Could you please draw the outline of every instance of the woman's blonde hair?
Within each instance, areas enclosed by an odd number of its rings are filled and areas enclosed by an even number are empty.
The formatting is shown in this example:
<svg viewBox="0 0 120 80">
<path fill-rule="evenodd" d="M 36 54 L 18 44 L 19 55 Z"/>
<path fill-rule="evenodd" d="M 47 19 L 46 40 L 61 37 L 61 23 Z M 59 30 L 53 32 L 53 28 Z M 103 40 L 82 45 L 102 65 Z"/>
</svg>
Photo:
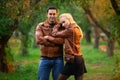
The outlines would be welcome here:
<svg viewBox="0 0 120 80">
<path fill-rule="evenodd" d="M 64 13 L 60 15 L 59 18 L 62 18 L 63 17 L 69 20 L 71 24 L 72 23 L 76 23 L 73 18 L 71 14 L 69 13 Z"/>
<path fill-rule="evenodd" d="M 74 23 L 80 30 L 81 34 L 81 38 L 83 38 L 83 34 L 81 29 L 77 24 L 70 13 L 64 13 L 60 15 L 59 18 L 59 19 L 63 17 L 69 20 L 72 25 Z"/>
</svg>

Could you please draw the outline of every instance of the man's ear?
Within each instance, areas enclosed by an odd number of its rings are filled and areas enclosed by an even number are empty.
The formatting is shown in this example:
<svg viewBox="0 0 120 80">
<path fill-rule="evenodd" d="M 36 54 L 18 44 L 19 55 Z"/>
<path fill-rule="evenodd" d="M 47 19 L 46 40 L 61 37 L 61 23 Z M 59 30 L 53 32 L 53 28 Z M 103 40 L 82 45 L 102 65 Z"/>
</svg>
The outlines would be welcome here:
<svg viewBox="0 0 120 80">
<path fill-rule="evenodd" d="M 56 12 L 57 16 L 59 15 L 58 11 L 57 14 Z"/>
<path fill-rule="evenodd" d="M 48 16 L 48 13 L 46 13 L 46 16 Z"/>
</svg>

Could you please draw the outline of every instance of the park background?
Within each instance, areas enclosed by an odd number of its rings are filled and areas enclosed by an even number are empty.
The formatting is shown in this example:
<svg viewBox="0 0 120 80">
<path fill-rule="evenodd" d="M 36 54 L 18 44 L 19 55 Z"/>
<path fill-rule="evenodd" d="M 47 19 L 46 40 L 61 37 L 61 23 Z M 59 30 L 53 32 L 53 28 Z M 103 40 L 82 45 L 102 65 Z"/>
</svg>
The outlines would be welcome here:
<svg viewBox="0 0 120 80">
<path fill-rule="evenodd" d="M 36 45 L 35 40 L 35 31 L 36 27 L 39 22 L 43 22 L 46 18 L 46 10 L 50 5 L 54 6 L 58 8 L 59 14 L 67 12 L 72 14 L 74 18 L 77 23 L 81 28 L 83 31 L 84 37 L 81 41 L 81 50 L 85 59 L 87 70 L 88 72 L 84 75 L 84 79 L 87 80 L 120 80 L 120 26 L 120 0 L 0 0 L 0 80 L 37 80 L 37 73 L 40 56 L 40 52 L 39 47 L 41 46 Z M 68 79 L 69 80 L 73 80 L 73 76 Z M 50 80 L 52 80 L 51 76 L 50 75 Z"/>
</svg>

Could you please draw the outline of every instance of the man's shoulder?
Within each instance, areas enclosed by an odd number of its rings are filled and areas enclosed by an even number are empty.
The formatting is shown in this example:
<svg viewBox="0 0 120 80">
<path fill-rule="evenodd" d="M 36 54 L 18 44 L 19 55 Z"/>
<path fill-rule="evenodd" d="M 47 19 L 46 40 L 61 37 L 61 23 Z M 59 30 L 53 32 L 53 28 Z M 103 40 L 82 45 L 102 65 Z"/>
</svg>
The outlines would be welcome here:
<svg viewBox="0 0 120 80">
<path fill-rule="evenodd" d="M 36 29 L 37 29 L 44 25 L 44 22 L 40 22 L 37 26 Z"/>
<path fill-rule="evenodd" d="M 43 26 L 44 24 L 44 22 L 40 22 L 37 26 Z"/>
</svg>

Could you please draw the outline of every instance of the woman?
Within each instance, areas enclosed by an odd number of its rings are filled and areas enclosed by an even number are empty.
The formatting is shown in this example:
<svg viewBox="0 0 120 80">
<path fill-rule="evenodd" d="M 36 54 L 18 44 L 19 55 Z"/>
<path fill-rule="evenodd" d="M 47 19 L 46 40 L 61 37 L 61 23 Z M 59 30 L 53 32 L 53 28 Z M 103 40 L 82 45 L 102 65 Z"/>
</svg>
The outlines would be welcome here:
<svg viewBox="0 0 120 80">
<path fill-rule="evenodd" d="M 67 78 L 68 78 L 72 75 L 74 75 L 75 80 L 83 80 L 83 74 L 87 72 L 86 69 L 83 57 L 82 56 L 82 52 L 80 50 L 80 40 L 82 39 L 83 35 L 82 31 L 78 25 L 76 23 L 73 18 L 71 14 L 67 13 L 63 13 L 65 14 L 61 14 L 59 18 L 59 23 L 61 24 L 57 25 L 55 26 L 57 27 L 53 28 L 53 33 L 52 35 L 53 37 L 64 38 L 65 50 L 65 59 L 66 63 L 64 67 L 62 72 L 61 73 L 58 78 L 58 80 L 67 80 Z M 64 27 L 65 28 L 61 31 L 58 31 L 58 30 L 60 27 Z M 45 37 L 49 40 L 51 39 L 49 37 Z"/>
</svg>

